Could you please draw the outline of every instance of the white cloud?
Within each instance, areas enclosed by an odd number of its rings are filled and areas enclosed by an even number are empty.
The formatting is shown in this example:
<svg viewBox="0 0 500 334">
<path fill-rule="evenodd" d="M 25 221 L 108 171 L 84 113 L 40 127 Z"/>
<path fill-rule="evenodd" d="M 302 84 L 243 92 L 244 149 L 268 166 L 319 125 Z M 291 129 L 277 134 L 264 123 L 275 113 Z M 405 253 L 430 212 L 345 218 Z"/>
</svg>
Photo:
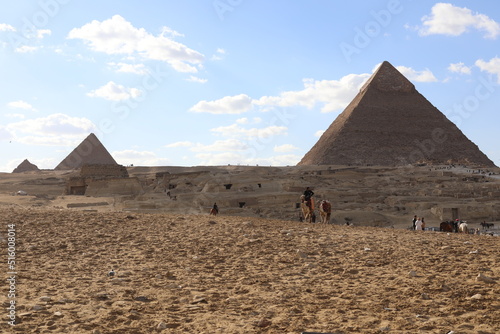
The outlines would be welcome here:
<svg viewBox="0 0 500 334">
<path fill-rule="evenodd" d="M 358 92 L 364 83 L 370 76 L 370 74 L 350 74 L 343 77 L 339 80 L 323 80 L 303 79 L 304 89 L 297 91 L 287 91 L 282 93 L 278 96 L 264 96 L 254 102 L 255 104 L 263 107 L 274 106 L 286 107 L 297 106 L 302 106 L 311 109 L 319 103 L 323 104 L 321 112 L 333 112 L 345 108 Z"/>
<path fill-rule="evenodd" d="M 471 74 L 471 68 L 469 67 L 464 65 L 464 63 L 460 62 L 458 63 L 453 63 L 449 65 L 448 70 L 451 72 L 462 74 Z"/>
<path fill-rule="evenodd" d="M 283 144 L 285 145 L 276 146 L 273 148 L 274 152 L 282 153 L 291 152 L 298 149 L 296 146 L 289 144 Z"/>
<path fill-rule="evenodd" d="M 247 144 L 236 139 L 229 139 L 225 140 L 219 140 L 210 145 L 198 144 L 189 149 L 194 152 L 209 152 L 220 151 L 224 152 L 233 151 L 243 151 L 249 148 Z"/>
<path fill-rule="evenodd" d="M 147 71 L 145 64 L 129 64 L 121 62 L 119 63 L 111 62 L 107 64 L 112 68 L 118 72 L 127 73 L 131 73 L 140 75 L 144 75 L 148 73 L 148 69 Z"/>
<path fill-rule="evenodd" d="M 179 141 L 181 142 L 177 142 L 165 145 L 164 147 L 169 148 L 175 148 L 186 147 L 190 147 L 194 145 L 192 142 L 186 141 Z"/>
<path fill-rule="evenodd" d="M 430 70 L 426 69 L 421 71 L 417 71 L 409 67 L 403 66 L 397 66 L 396 68 L 407 78 L 412 81 L 419 82 L 434 82 L 438 81 L 434 75 Z"/>
<path fill-rule="evenodd" d="M 321 137 L 326 130 L 319 130 L 315 132 L 314 136 L 317 137 Z"/>
<path fill-rule="evenodd" d="M 135 98 L 141 95 L 142 92 L 138 89 L 134 88 L 127 88 L 122 85 L 117 84 L 111 81 L 105 85 L 99 88 L 88 93 L 87 95 L 91 97 L 98 97 L 103 98 L 108 100 L 117 101 L 126 100 L 131 98 Z"/>
<path fill-rule="evenodd" d="M 172 38 L 179 37 L 184 37 L 185 35 L 174 30 L 169 27 L 165 26 L 161 28 L 163 29 L 162 30 L 161 34 L 162 36 L 167 35 Z"/>
<path fill-rule="evenodd" d="M 113 54 L 138 55 L 147 59 L 163 61 L 168 63 L 176 70 L 180 72 L 197 72 L 197 68 L 193 65 L 201 64 L 205 57 L 200 53 L 180 43 L 173 40 L 165 35 L 173 35 L 180 36 L 180 34 L 164 26 L 162 32 L 158 37 L 150 34 L 143 28 L 136 28 L 129 22 L 119 15 L 115 15 L 110 19 L 105 20 L 101 22 L 95 20 L 79 28 L 72 29 L 68 35 L 68 39 L 82 39 L 90 46 L 92 50 L 109 54 Z"/>
<path fill-rule="evenodd" d="M 201 160 L 199 165 L 217 165 L 238 164 L 245 163 L 245 159 L 243 155 L 238 153 L 232 152 L 224 152 L 222 153 L 201 153 L 196 155 L 196 159 L 197 158 Z"/>
<path fill-rule="evenodd" d="M 164 166 L 169 164 L 169 160 L 165 158 L 158 157 L 154 152 L 147 151 L 127 150 L 121 151 L 115 151 L 111 153 L 111 154 L 119 164 L 125 165 L 144 166 Z"/>
<path fill-rule="evenodd" d="M 258 124 L 262 122 L 262 119 L 259 117 L 253 117 L 251 120 L 245 117 L 244 118 L 240 118 L 235 121 L 237 125 L 238 124 L 243 124 L 241 125 L 248 124 Z"/>
<path fill-rule="evenodd" d="M 244 163 L 251 165 L 272 166 L 292 166 L 297 164 L 302 158 L 301 156 L 290 154 L 287 155 L 280 155 L 264 158 L 244 159 Z"/>
<path fill-rule="evenodd" d="M 15 49 L 15 52 L 20 53 L 26 53 L 33 52 L 39 49 L 37 48 L 39 47 L 23 45 Z"/>
<path fill-rule="evenodd" d="M 17 118 L 24 119 L 26 116 L 23 114 L 14 113 L 12 114 L 5 114 L 4 116 L 8 118 Z"/>
<path fill-rule="evenodd" d="M 210 130 L 217 134 L 221 135 L 225 137 L 240 138 L 250 139 L 267 138 L 274 136 L 287 134 L 287 127 L 283 126 L 270 126 L 263 128 L 254 128 L 246 129 L 241 127 L 235 124 L 228 126 L 223 126 L 216 128 Z"/>
<path fill-rule="evenodd" d="M 85 118 L 72 117 L 64 114 L 58 113 L 35 119 L 30 119 L 8 124 L 6 128 L 13 136 L 16 141 L 26 144 L 33 145 L 50 145 L 73 146 L 81 141 L 82 137 L 86 136 L 91 132 L 95 131 L 96 127 L 91 121 Z"/>
<path fill-rule="evenodd" d="M 497 75 L 497 80 L 500 85 L 500 59 L 499 57 L 495 57 L 487 61 L 483 61 L 485 60 L 480 59 L 475 62 L 475 65 L 481 69 L 481 71 L 485 71 L 492 74 Z"/>
<path fill-rule="evenodd" d="M 24 101 L 20 100 L 16 101 L 14 101 L 7 103 L 7 105 L 10 108 L 16 109 L 20 109 L 32 111 L 36 111 L 36 109 L 30 104 Z"/>
<path fill-rule="evenodd" d="M 14 32 L 17 30 L 14 27 L 8 24 L 2 23 L 0 23 L 0 31 L 6 31 Z"/>
<path fill-rule="evenodd" d="M 201 83 L 203 84 L 207 82 L 208 81 L 207 79 L 203 79 L 192 75 L 187 79 L 185 80 L 192 82 Z"/>
<path fill-rule="evenodd" d="M 437 3 L 431 8 L 431 15 L 422 17 L 423 26 L 419 31 L 422 36 L 437 34 L 441 34 L 454 36 L 458 36 L 466 32 L 470 27 L 485 32 L 485 38 L 496 38 L 500 33 L 500 24 L 487 16 L 483 14 L 473 13 L 470 9 L 466 8 L 456 7 L 449 3 Z"/>
<path fill-rule="evenodd" d="M 248 95 L 244 94 L 233 96 L 227 96 L 221 99 L 213 101 L 201 101 L 191 108 L 190 111 L 195 112 L 204 112 L 214 114 L 239 114 L 244 113 L 248 111 L 252 108 L 252 99 Z"/>
<path fill-rule="evenodd" d="M 0 125 L 0 141 L 2 141 L 11 140 L 13 137 L 13 133 L 8 129 L 4 126 Z"/>
<path fill-rule="evenodd" d="M 212 61 L 218 61 L 224 59 L 224 54 L 225 56 L 226 52 L 224 49 L 220 48 L 219 47 L 216 51 L 216 52 L 211 58 Z"/>
<path fill-rule="evenodd" d="M 43 39 L 45 35 L 51 35 L 51 33 L 52 33 L 50 29 L 38 29 L 36 32 L 36 37 L 39 39 Z"/>
</svg>

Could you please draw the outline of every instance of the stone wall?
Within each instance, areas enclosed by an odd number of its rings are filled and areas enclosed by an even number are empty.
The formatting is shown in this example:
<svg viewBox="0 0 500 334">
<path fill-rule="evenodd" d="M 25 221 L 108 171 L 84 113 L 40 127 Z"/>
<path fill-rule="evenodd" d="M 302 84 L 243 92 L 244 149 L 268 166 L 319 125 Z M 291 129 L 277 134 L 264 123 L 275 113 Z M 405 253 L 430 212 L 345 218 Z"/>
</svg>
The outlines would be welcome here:
<svg viewBox="0 0 500 334">
<path fill-rule="evenodd" d="M 129 178 L 127 168 L 121 165 L 97 164 L 87 164 L 82 166 L 80 173 L 80 177 L 89 177 L 94 179 L 107 178 Z"/>
</svg>

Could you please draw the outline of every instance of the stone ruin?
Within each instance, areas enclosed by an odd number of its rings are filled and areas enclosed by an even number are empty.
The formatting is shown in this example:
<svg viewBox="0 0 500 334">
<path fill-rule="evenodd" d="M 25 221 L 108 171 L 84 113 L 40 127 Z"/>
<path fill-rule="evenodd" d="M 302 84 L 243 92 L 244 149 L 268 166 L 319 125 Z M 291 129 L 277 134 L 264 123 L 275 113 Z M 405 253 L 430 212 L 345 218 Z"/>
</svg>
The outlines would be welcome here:
<svg viewBox="0 0 500 334">
<path fill-rule="evenodd" d="M 142 192 L 142 187 L 137 178 L 130 178 L 126 167 L 116 164 L 87 164 L 82 166 L 78 176 L 69 177 L 66 183 L 65 194 L 70 195 L 103 196 L 126 195 L 134 195 Z"/>
</svg>

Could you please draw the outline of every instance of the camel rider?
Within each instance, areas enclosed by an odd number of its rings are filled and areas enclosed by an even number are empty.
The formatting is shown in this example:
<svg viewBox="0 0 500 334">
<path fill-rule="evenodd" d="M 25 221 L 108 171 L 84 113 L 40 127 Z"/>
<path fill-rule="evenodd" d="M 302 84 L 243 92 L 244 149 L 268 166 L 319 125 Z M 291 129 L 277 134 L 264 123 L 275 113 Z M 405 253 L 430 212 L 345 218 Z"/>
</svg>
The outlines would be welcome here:
<svg viewBox="0 0 500 334">
<path fill-rule="evenodd" d="M 304 192 L 305 199 L 306 203 L 307 206 L 311 207 L 311 199 L 314 194 L 314 193 L 308 186 Z"/>
</svg>

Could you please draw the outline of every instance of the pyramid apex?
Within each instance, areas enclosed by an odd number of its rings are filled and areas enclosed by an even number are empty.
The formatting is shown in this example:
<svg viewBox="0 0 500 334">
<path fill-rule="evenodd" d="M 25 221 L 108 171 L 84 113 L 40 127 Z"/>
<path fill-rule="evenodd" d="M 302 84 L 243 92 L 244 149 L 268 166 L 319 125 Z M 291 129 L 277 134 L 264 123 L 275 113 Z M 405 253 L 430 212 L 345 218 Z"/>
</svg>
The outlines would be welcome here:
<svg viewBox="0 0 500 334">
<path fill-rule="evenodd" d="M 404 92 L 409 93 L 415 91 L 415 86 L 388 61 L 383 61 L 379 66 L 361 89 L 362 91 L 370 87 L 374 87 L 380 91 L 387 92 Z"/>
</svg>

